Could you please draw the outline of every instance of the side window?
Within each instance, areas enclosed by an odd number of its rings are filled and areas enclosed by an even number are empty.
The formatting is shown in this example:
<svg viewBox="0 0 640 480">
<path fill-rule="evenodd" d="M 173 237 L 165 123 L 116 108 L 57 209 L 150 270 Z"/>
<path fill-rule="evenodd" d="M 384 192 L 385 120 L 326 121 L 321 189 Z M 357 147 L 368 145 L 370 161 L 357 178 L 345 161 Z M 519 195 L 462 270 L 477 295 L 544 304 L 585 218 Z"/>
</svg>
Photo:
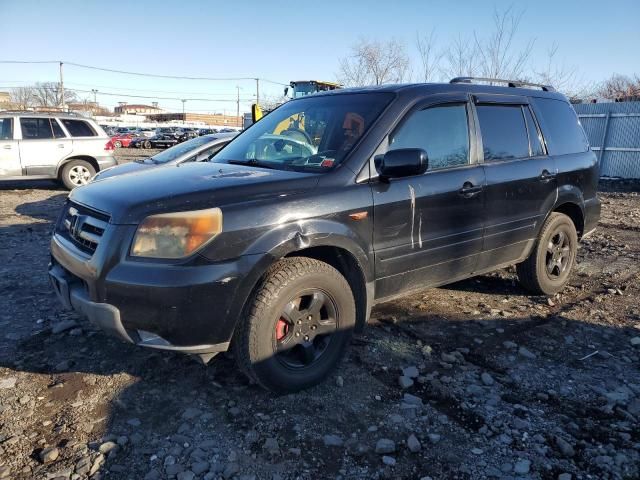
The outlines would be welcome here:
<svg viewBox="0 0 640 480">
<path fill-rule="evenodd" d="M 48 118 L 20 118 L 20 122 L 22 133 L 22 138 L 26 140 L 37 139 L 51 139 L 53 136 L 51 125 Z"/>
<path fill-rule="evenodd" d="M 528 106 L 524 106 L 523 109 L 527 126 L 527 130 L 529 135 L 530 148 L 531 156 L 542 156 L 545 154 L 542 142 L 542 137 L 533 118 L 530 108 Z"/>
<path fill-rule="evenodd" d="M 529 142 L 521 105 L 478 105 L 477 110 L 482 138 L 485 161 L 508 160 L 529 157 Z"/>
<path fill-rule="evenodd" d="M 549 149 L 549 153 L 553 155 L 559 155 L 583 152 L 588 150 L 588 143 L 584 132 L 576 114 L 572 107 L 564 101 L 546 98 L 535 98 L 534 101 L 542 116 L 542 123 L 543 133 Z"/>
<path fill-rule="evenodd" d="M 465 104 L 450 104 L 452 105 L 439 106 L 428 108 L 412 113 L 408 118 L 390 137 L 389 150 L 408 148 L 422 148 L 427 152 L 430 170 L 469 164 L 469 140 L 467 110 Z"/>
<path fill-rule="evenodd" d="M 50 119 L 52 131 L 55 138 L 65 138 L 66 136 L 63 131 L 58 122 L 56 119 L 52 118 L 53 119 Z"/>
<path fill-rule="evenodd" d="M 97 134 L 93 129 L 87 122 L 80 120 L 66 119 L 62 119 L 61 121 L 68 131 L 72 137 L 79 137 L 96 136 Z"/>
<path fill-rule="evenodd" d="M 12 118 L 0 118 L 0 140 L 13 140 L 13 125 Z"/>
</svg>

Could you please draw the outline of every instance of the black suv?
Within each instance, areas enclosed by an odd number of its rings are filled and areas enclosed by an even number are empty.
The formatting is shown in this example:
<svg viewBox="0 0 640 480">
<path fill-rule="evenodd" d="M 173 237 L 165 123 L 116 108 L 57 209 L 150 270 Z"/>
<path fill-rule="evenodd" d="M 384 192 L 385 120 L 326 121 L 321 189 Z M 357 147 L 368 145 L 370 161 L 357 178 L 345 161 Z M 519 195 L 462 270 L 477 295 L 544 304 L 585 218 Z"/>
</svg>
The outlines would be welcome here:
<svg viewBox="0 0 640 480">
<path fill-rule="evenodd" d="M 288 101 L 238 136 L 209 162 L 196 162 L 100 180 L 71 192 L 51 240 L 50 278 L 63 304 L 85 315 L 95 324 L 127 341 L 142 346 L 199 355 L 204 362 L 231 347 L 241 370 L 263 387 L 280 392 L 299 390 L 319 382 L 335 367 L 349 342 L 351 332 L 364 327 L 373 304 L 414 290 L 440 285 L 516 263 L 522 285 L 537 294 L 555 294 L 567 283 L 575 260 L 578 240 L 595 228 L 601 207 L 596 196 L 599 166 L 571 105 L 550 87 L 509 81 L 508 86 L 481 85 L 475 79 L 461 78 L 446 84 L 421 84 L 338 90 Z"/>
</svg>

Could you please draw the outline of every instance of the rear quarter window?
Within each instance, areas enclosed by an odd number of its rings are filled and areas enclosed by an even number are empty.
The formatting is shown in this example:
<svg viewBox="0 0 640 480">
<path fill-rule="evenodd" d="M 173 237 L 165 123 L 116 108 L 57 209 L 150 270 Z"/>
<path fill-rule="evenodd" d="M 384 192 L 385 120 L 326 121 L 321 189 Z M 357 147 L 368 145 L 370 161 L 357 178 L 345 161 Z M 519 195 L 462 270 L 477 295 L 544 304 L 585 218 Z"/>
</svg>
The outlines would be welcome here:
<svg viewBox="0 0 640 480">
<path fill-rule="evenodd" d="M 587 151 L 589 147 L 587 139 L 577 116 L 572 106 L 565 101 L 546 98 L 534 98 L 533 101 L 536 107 L 537 112 L 542 118 L 541 128 L 546 141 L 550 155 L 560 155 L 583 152 Z"/>
<path fill-rule="evenodd" d="M 69 133 L 73 137 L 84 137 L 97 136 L 96 131 L 90 126 L 88 122 L 80 120 L 66 119 L 61 120 Z"/>
</svg>

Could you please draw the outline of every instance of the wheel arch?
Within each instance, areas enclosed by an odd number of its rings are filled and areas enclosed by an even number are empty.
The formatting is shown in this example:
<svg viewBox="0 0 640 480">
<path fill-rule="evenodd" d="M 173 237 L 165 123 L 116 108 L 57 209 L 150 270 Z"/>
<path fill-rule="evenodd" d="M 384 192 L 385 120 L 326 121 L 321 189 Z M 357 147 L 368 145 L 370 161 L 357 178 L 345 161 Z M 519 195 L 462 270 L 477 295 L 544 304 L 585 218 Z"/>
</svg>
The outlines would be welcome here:
<svg viewBox="0 0 640 480">
<path fill-rule="evenodd" d="M 561 213 L 568 216 L 572 221 L 576 229 L 579 240 L 584 233 L 584 211 L 580 205 L 572 201 L 568 201 L 563 203 L 559 204 L 554 207 L 553 212 Z"/>
<path fill-rule="evenodd" d="M 58 166 L 56 174 L 57 178 L 61 179 L 63 168 L 69 163 L 75 160 L 82 160 L 87 162 L 91 164 L 94 168 L 96 172 L 100 172 L 99 164 L 95 158 L 87 155 L 76 155 L 64 159 Z"/>
</svg>

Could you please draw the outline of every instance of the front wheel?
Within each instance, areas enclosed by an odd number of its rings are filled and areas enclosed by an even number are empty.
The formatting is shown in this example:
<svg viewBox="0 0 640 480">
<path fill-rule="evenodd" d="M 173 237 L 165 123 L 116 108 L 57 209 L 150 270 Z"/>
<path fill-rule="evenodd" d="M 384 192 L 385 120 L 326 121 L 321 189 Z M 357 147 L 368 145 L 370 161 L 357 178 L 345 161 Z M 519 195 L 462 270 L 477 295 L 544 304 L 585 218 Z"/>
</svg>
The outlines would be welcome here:
<svg viewBox="0 0 640 480">
<path fill-rule="evenodd" d="M 333 370 L 343 356 L 355 325 L 355 303 L 351 289 L 345 278 L 334 268 L 321 261 L 304 257 L 292 257 L 283 259 L 269 269 L 263 283 L 259 286 L 247 308 L 247 316 L 238 327 L 234 339 L 234 350 L 239 368 L 259 385 L 277 393 L 295 392 L 319 383 Z"/>
<path fill-rule="evenodd" d="M 538 294 L 552 295 L 562 290 L 569 280 L 576 258 L 578 240 L 575 225 L 569 217 L 561 213 L 553 212 L 544 223 L 535 246 L 528 258 L 516 267 L 520 283 L 531 292 Z"/>
</svg>

